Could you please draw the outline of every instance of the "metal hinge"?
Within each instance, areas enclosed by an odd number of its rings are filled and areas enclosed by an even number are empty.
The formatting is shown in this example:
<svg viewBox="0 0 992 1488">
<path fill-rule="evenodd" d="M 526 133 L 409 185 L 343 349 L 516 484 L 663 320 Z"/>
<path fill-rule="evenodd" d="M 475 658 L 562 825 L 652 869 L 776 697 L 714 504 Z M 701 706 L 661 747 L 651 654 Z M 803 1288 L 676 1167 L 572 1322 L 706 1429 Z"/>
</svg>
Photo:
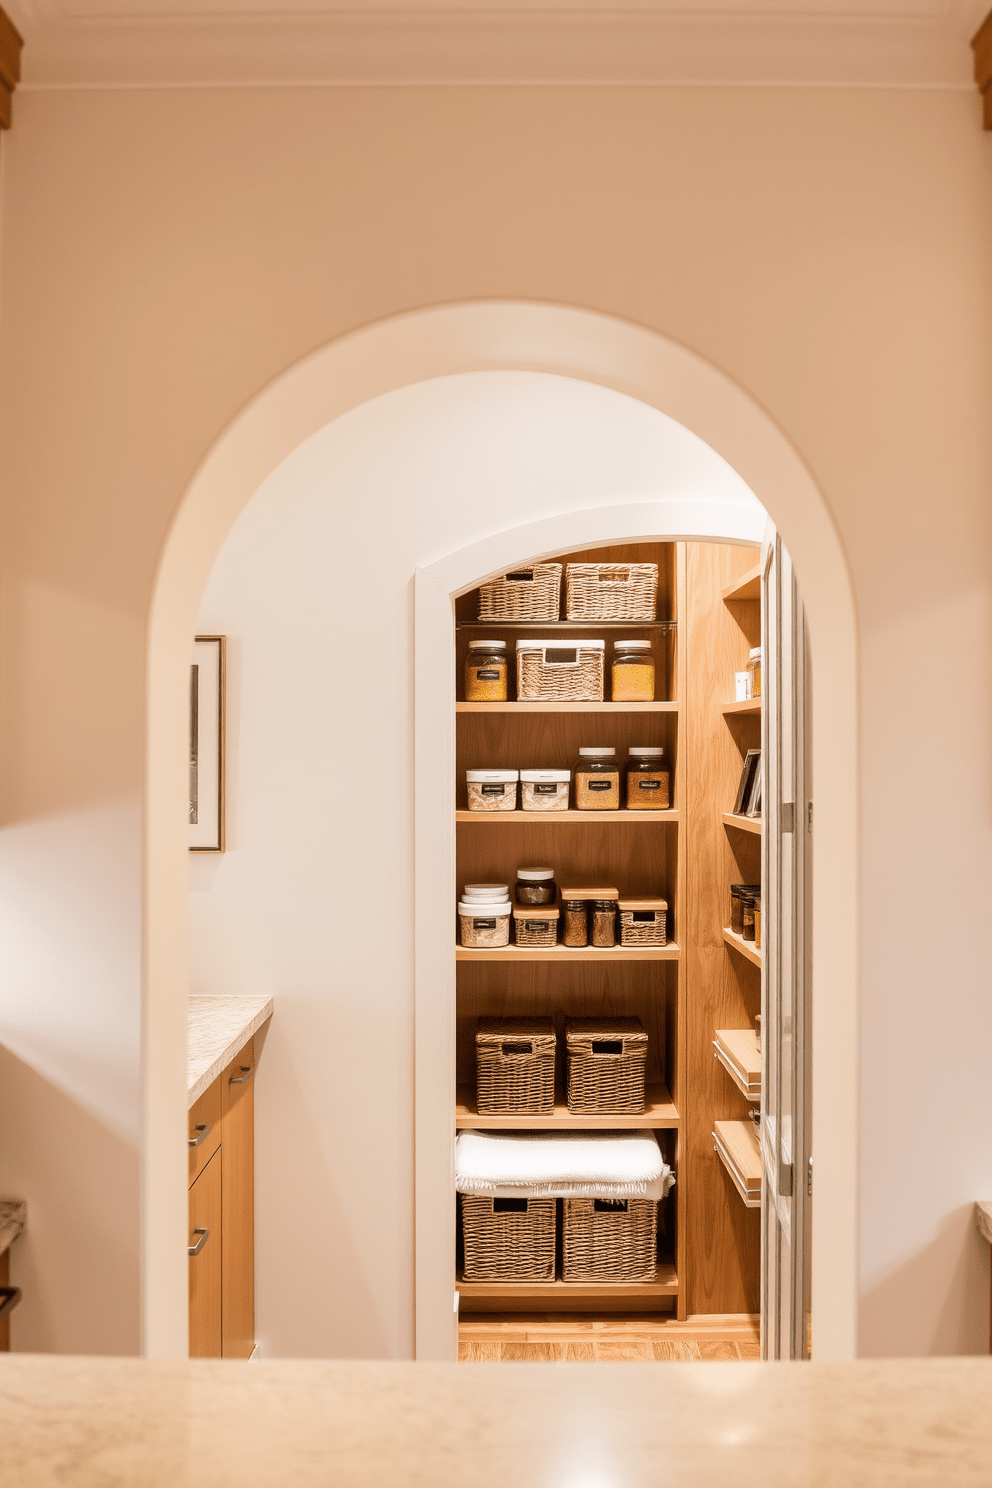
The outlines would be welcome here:
<svg viewBox="0 0 992 1488">
<path fill-rule="evenodd" d="M 782 802 L 779 811 L 779 817 L 780 831 L 783 833 L 792 833 L 794 830 L 794 824 L 795 810 L 793 802 Z"/>
</svg>

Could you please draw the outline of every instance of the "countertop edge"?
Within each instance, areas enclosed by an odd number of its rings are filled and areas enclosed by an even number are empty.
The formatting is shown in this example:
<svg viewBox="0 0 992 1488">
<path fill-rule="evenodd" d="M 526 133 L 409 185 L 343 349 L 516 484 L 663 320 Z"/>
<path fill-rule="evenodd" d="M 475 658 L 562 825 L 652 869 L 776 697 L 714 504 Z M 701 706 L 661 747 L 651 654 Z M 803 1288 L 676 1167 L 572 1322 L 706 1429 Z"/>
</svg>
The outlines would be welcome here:
<svg viewBox="0 0 992 1488">
<path fill-rule="evenodd" d="M 224 1048 L 206 1069 L 188 1089 L 188 1109 L 192 1107 L 195 1103 L 221 1073 L 244 1045 L 272 1015 L 274 1006 L 272 998 L 268 998 L 262 1008 L 245 1021 L 238 1033 Z"/>
</svg>

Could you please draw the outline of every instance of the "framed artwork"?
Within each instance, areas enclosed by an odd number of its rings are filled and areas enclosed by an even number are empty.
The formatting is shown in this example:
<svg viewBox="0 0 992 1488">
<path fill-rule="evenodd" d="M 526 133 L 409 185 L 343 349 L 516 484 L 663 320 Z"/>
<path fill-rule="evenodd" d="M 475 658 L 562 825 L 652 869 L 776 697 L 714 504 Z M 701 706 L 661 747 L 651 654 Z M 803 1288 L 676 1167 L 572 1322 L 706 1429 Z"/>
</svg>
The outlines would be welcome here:
<svg viewBox="0 0 992 1488">
<path fill-rule="evenodd" d="M 737 815 L 748 815 L 752 799 L 756 781 L 760 782 L 760 759 L 761 751 L 757 749 L 747 750 L 743 766 L 733 811 Z"/>
<path fill-rule="evenodd" d="M 225 848 L 225 724 L 226 636 L 196 636 L 194 642 L 190 667 L 189 718 L 189 850 L 202 852 L 223 852 Z"/>
<path fill-rule="evenodd" d="M 757 818 L 762 815 L 762 786 L 761 757 L 759 752 L 758 761 L 749 797 L 745 809 L 745 813 L 748 817 Z"/>
</svg>

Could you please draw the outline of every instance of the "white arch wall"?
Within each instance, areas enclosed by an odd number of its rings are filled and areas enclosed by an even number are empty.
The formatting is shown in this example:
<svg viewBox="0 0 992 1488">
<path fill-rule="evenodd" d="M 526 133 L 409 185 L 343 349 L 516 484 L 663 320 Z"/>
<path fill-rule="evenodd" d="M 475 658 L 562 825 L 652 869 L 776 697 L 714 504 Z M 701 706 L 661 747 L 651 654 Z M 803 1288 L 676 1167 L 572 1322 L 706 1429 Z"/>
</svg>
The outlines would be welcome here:
<svg viewBox="0 0 992 1488">
<path fill-rule="evenodd" d="M 337 342 L 290 372 L 252 404 L 223 437 L 195 479 L 175 523 L 160 569 L 150 635 L 146 862 L 145 1153 L 143 1200 L 146 1349 L 157 1354 L 183 1352 L 182 1297 L 185 1293 L 181 1051 L 184 1033 L 186 873 L 182 818 L 186 663 L 200 595 L 225 533 L 254 491 L 281 460 L 334 417 L 388 390 L 449 373 L 509 368 L 560 373 L 622 391 L 674 417 L 719 452 L 762 497 L 781 529 L 803 576 L 818 663 L 817 698 L 829 727 L 834 796 L 817 841 L 818 864 L 839 886 L 832 902 L 846 933 L 819 937 L 818 977 L 835 989 L 816 1039 L 834 1071 L 832 1148 L 817 1154 L 821 1191 L 834 1195 L 837 1231 L 820 1250 L 819 1296 L 831 1299 L 816 1346 L 825 1357 L 853 1352 L 856 1315 L 855 927 L 856 923 L 856 654 L 853 604 L 840 548 L 814 485 L 787 442 L 762 412 L 722 375 L 665 339 L 624 323 L 584 312 L 528 305 L 486 304 L 452 307 L 399 318 Z M 454 587 L 501 563 L 497 546 L 471 554 Z M 558 529 L 548 529 L 548 547 L 569 546 Z M 479 541 L 492 534 L 489 519 L 480 524 Z M 529 534 L 527 552 L 540 545 L 537 533 Z"/>
</svg>

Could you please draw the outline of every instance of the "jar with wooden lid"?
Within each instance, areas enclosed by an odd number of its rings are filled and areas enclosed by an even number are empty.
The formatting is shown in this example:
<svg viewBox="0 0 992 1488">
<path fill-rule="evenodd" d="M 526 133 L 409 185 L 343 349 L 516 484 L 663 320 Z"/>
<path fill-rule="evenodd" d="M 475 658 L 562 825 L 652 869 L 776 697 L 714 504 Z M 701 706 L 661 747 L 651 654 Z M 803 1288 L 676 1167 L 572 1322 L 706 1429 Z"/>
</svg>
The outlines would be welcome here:
<svg viewBox="0 0 992 1488">
<path fill-rule="evenodd" d="M 617 903 L 616 899 L 594 899 L 591 908 L 591 937 L 593 946 L 599 948 L 610 948 L 616 945 L 616 923 Z"/>
<path fill-rule="evenodd" d="M 619 810 L 620 798 L 620 769 L 615 749 L 611 747 L 584 747 L 579 749 L 579 758 L 574 768 L 575 794 L 575 808 L 581 810 Z"/>
<path fill-rule="evenodd" d="M 655 693 L 655 665 L 651 642 L 647 640 L 626 640 L 615 642 L 611 674 L 612 694 L 613 701 L 653 701 Z"/>
<path fill-rule="evenodd" d="M 665 760 L 665 748 L 658 746 L 630 746 L 626 773 L 626 807 L 632 810 L 669 810 L 671 805 L 670 772 Z"/>
<path fill-rule="evenodd" d="M 760 698 L 762 694 L 762 647 L 757 647 L 750 650 L 747 671 L 749 676 L 750 698 Z"/>
<path fill-rule="evenodd" d="M 515 889 L 516 903 L 524 905 L 547 905 L 555 903 L 557 896 L 557 887 L 554 881 L 554 869 L 546 867 L 522 867 L 517 869 L 517 879 Z"/>
<path fill-rule="evenodd" d="M 464 668 L 465 686 L 465 698 L 466 702 L 506 701 L 508 696 L 508 665 L 505 640 L 477 640 L 470 642 Z"/>
</svg>

